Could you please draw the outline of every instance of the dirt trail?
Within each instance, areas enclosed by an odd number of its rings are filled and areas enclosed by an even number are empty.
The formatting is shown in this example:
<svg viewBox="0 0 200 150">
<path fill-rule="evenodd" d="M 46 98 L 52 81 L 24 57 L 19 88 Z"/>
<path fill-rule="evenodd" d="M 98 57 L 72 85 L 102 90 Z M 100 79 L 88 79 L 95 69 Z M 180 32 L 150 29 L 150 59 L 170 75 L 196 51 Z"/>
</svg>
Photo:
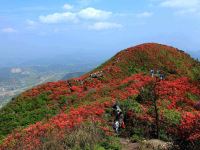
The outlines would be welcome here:
<svg viewBox="0 0 200 150">
<path fill-rule="evenodd" d="M 124 138 L 120 138 L 120 142 L 122 145 L 122 150 L 138 150 L 139 144 L 138 143 L 134 143 L 130 142 L 130 140 Z"/>
</svg>

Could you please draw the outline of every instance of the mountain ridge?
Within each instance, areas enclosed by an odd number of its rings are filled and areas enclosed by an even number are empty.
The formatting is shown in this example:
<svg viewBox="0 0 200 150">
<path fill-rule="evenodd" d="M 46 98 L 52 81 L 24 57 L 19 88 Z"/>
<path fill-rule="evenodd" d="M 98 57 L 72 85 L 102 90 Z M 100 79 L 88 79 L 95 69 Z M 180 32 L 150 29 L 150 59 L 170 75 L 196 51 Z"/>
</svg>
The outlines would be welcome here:
<svg viewBox="0 0 200 150">
<path fill-rule="evenodd" d="M 84 122 L 92 122 L 91 117 L 94 122 L 100 122 L 100 128 L 108 134 L 113 133 L 108 120 L 112 118 L 109 114 L 109 110 L 115 101 L 120 101 L 122 106 L 126 105 L 127 113 L 128 119 L 137 118 L 138 123 L 144 121 L 153 125 L 155 119 L 153 114 L 147 111 L 151 108 L 151 97 L 146 92 L 149 103 L 144 101 L 144 91 L 151 91 L 152 83 L 157 83 L 155 89 L 159 98 L 157 104 L 162 111 L 160 113 L 161 118 L 171 126 L 178 123 L 182 123 L 181 128 L 172 126 L 172 130 L 177 130 L 177 138 L 183 138 L 181 134 L 185 135 L 184 131 L 178 129 L 187 129 L 183 124 L 184 121 L 189 124 L 189 128 L 193 125 L 197 128 L 184 140 L 188 143 L 191 138 L 195 141 L 199 139 L 200 133 L 195 134 L 195 131 L 198 131 L 198 125 L 193 122 L 187 122 L 187 113 L 194 119 L 200 119 L 198 112 L 194 107 L 200 96 L 199 78 L 200 68 L 199 62 L 193 59 L 187 54 L 182 51 L 175 48 L 160 44 L 152 43 L 147 43 L 128 48 L 120 52 L 103 64 L 92 71 L 80 77 L 69 80 L 54 82 L 50 82 L 36 87 L 23 93 L 1 110 L 0 113 L 2 120 L 0 126 L 1 130 L 0 134 L 3 141 L 0 148 L 5 149 L 6 146 L 12 149 L 18 149 L 17 145 L 22 145 L 22 149 L 33 149 L 35 144 L 41 146 L 44 144 L 39 137 L 46 137 L 46 134 L 49 129 L 58 130 L 58 133 L 62 138 L 64 129 L 71 129 L 82 124 Z M 149 71 L 153 69 L 158 71 L 166 76 L 165 80 L 160 80 L 156 73 L 153 78 L 149 75 Z M 124 136 L 129 132 L 134 136 L 136 131 L 125 129 Z M 161 128 L 168 134 L 172 133 L 163 127 Z M 131 122 L 127 121 L 127 128 L 132 126 Z M 18 141 L 13 146 L 10 142 L 14 140 Z M 150 135 L 150 131 L 142 136 L 146 137 Z M 104 115 L 109 116 L 106 121 Z M 168 116 L 172 115 L 172 121 Z M 33 142 L 29 143 L 31 139 Z"/>
</svg>

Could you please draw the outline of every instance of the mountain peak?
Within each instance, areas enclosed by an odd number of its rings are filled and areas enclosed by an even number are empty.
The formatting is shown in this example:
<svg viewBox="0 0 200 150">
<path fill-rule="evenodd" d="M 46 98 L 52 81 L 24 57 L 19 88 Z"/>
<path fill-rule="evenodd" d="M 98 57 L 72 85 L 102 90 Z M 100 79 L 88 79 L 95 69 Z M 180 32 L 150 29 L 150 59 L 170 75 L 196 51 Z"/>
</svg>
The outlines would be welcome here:
<svg viewBox="0 0 200 150">
<path fill-rule="evenodd" d="M 97 70 L 104 70 L 108 68 L 112 68 L 115 70 L 122 70 L 121 75 L 128 76 L 134 73 L 144 72 L 147 73 L 152 69 L 162 70 L 165 74 L 169 75 L 174 74 L 178 76 L 187 76 L 191 78 L 195 78 L 198 76 L 192 68 L 194 68 L 198 66 L 199 62 L 196 61 L 183 51 L 173 47 L 161 44 L 153 43 L 144 43 L 146 44 L 142 44 L 122 50 L 104 64 L 97 68 Z"/>
</svg>

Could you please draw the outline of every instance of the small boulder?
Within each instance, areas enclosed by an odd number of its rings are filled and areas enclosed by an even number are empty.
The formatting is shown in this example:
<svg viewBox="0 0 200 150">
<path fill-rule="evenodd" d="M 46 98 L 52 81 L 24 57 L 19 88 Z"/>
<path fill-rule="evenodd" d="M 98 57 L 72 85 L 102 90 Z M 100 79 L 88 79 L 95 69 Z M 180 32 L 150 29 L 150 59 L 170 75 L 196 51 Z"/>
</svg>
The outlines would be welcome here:
<svg viewBox="0 0 200 150">
<path fill-rule="evenodd" d="M 170 142 L 165 142 L 161 140 L 156 139 L 152 139 L 150 140 L 145 140 L 140 143 L 139 150 L 169 150 L 171 148 L 173 144 Z"/>
</svg>

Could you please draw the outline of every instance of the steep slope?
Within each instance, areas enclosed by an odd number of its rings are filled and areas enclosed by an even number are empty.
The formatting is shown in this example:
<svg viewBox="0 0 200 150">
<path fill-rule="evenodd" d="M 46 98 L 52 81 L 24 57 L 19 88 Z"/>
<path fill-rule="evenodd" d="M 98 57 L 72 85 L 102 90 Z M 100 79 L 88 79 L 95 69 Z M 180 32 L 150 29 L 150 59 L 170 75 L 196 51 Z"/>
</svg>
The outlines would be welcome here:
<svg viewBox="0 0 200 150">
<path fill-rule="evenodd" d="M 200 97 L 200 84 L 199 86 L 200 63 L 182 51 L 175 48 L 159 44 L 152 43 L 148 43 L 129 48 L 122 51 L 96 69 L 80 77 L 66 81 L 52 82 L 41 85 L 25 92 L 17 97 L 0 111 L 0 139 L 3 139 L 0 149 L 10 148 L 11 149 L 34 149 L 37 144 L 39 148 L 46 142 L 48 135 L 57 132 L 59 140 L 70 130 L 84 122 L 92 121 L 100 123 L 100 127 L 107 133 L 112 133 L 109 123 L 112 119 L 109 109 L 116 100 L 121 101 L 127 116 L 127 128 L 123 135 L 131 136 L 135 135 L 137 126 L 132 128 L 131 120 L 135 118 L 139 127 L 143 128 L 144 124 L 139 124 L 142 122 L 149 124 L 145 127 L 150 129 L 150 125 L 155 125 L 155 118 L 151 107 L 153 103 L 151 96 L 148 96 L 153 84 L 155 91 L 157 99 L 156 103 L 159 109 L 160 120 L 166 123 L 160 123 L 164 139 L 165 134 L 171 137 L 171 133 L 177 131 L 176 138 L 181 138 L 188 142 L 191 140 L 195 141 L 199 139 L 200 135 L 198 125 L 195 121 L 200 119 L 199 111 L 194 107 Z M 166 76 L 165 80 L 159 80 L 159 77 L 152 78 L 149 74 L 150 69 L 158 70 Z M 137 131 L 145 137 L 149 137 L 151 131 Z M 171 130 L 166 129 L 165 125 L 171 126 Z M 185 130 L 190 131 L 190 133 L 184 133 Z M 192 126 L 198 127 L 193 130 Z M 125 133 L 130 131 L 130 135 Z"/>
</svg>

